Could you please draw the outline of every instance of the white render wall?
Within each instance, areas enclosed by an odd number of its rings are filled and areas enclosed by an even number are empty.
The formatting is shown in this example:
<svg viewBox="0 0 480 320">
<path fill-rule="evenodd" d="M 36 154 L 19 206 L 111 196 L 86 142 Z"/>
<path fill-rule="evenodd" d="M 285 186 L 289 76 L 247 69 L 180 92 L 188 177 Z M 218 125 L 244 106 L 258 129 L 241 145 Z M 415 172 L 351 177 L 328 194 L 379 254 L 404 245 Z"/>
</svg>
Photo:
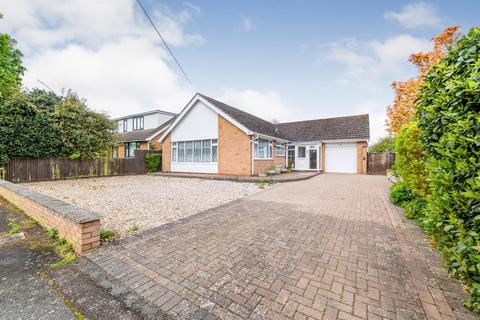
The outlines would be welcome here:
<svg viewBox="0 0 480 320">
<path fill-rule="evenodd" d="M 184 117 L 181 121 L 171 132 L 171 142 L 180 141 L 198 140 L 207 139 L 218 139 L 218 114 L 200 101 L 197 101 L 195 104 Z"/>
<path fill-rule="evenodd" d="M 218 114 L 198 100 L 177 126 L 171 131 L 171 142 L 210 139 L 218 139 Z M 218 163 L 175 163 L 171 162 L 171 172 L 213 173 L 218 173 Z"/>
</svg>

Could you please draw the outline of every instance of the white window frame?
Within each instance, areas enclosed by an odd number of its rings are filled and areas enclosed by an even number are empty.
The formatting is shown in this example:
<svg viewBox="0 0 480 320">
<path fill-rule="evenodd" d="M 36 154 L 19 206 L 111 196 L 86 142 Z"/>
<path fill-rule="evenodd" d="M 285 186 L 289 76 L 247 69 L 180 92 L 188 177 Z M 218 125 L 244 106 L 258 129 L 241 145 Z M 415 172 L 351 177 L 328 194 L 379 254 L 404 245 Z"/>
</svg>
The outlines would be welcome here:
<svg viewBox="0 0 480 320">
<path fill-rule="evenodd" d="M 128 130 L 128 124 L 127 119 L 124 119 L 122 125 L 123 132 L 127 132 Z"/>
<path fill-rule="evenodd" d="M 144 128 L 144 118 L 143 116 L 139 116 L 137 117 L 133 117 L 132 120 L 132 126 L 133 130 L 143 130 Z"/>
<path fill-rule="evenodd" d="M 254 143 L 254 159 L 257 160 L 273 160 L 273 144 L 272 140 L 262 139 L 256 139 Z M 264 141 L 268 142 L 267 149 L 267 156 L 265 157 L 258 157 L 258 153 L 259 143 L 260 141 Z M 268 155 L 270 149 L 270 157 L 268 157 Z"/>
<path fill-rule="evenodd" d="M 176 141 L 171 142 L 171 152 L 172 154 L 171 159 L 171 163 L 180 164 L 195 164 L 199 165 L 204 164 L 214 164 L 218 163 L 218 139 L 198 139 L 200 140 Z M 183 146 L 184 154 L 184 160 L 186 157 L 186 143 L 192 143 L 192 161 L 179 161 L 178 153 L 180 145 L 180 142 Z M 194 146 L 196 141 L 202 141 L 201 148 L 201 161 L 199 162 L 193 161 L 195 160 L 194 151 L 195 150 Z M 210 161 L 203 161 L 203 152 L 204 148 L 203 145 L 203 141 L 207 141 L 206 140 L 210 141 L 210 145 L 209 149 L 210 153 Z M 217 158 L 214 162 L 213 155 L 213 149 L 216 148 L 217 154 L 216 152 Z"/>
<path fill-rule="evenodd" d="M 306 155 L 307 147 L 305 146 L 298 146 L 297 149 L 297 158 L 302 159 L 306 159 L 307 156 Z M 299 148 L 300 150 L 300 148 L 304 148 L 305 151 L 303 156 L 300 156 Z"/>
<path fill-rule="evenodd" d="M 275 155 L 278 156 L 285 157 L 285 145 L 281 144 L 276 144 L 275 149 Z M 278 149 L 280 148 L 278 148 L 279 146 L 282 151 L 281 153 L 277 152 L 279 151 Z"/>
</svg>

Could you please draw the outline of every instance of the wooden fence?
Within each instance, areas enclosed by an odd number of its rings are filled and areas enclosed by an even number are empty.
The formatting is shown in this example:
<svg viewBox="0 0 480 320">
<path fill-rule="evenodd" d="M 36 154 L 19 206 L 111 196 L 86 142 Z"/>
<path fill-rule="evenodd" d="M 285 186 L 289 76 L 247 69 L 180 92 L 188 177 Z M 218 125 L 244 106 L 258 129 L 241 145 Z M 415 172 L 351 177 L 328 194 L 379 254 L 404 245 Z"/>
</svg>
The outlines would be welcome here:
<svg viewBox="0 0 480 320">
<path fill-rule="evenodd" d="M 53 158 L 14 158 L 9 161 L 4 169 L 3 175 L 3 179 L 12 182 L 30 182 L 90 177 L 110 176 L 140 174 L 147 174 L 145 162 L 145 153 L 154 152 L 150 150 L 135 150 L 135 158 L 107 158 L 87 159 Z"/>
<path fill-rule="evenodd" d="M 367 170 L 368 174 L 382 175 L 386 175 L 386 171 L 392 167 L 394 163 L 395 157 L 395 153 L 389 152 L 369 152 L 367 155 Z"/>
</svg>

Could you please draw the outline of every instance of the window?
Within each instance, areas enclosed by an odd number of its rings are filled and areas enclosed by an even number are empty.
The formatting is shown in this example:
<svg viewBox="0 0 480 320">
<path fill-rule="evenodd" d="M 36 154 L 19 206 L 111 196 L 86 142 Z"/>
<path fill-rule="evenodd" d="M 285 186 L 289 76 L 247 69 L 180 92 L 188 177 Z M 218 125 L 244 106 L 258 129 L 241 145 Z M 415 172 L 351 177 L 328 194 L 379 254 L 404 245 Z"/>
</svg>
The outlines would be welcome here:
<svg viewBox="0 0 480 320">
<path fill-rule="evenodd" d="M 217 162 L 217 140 L 215 139 L 212 140 L 208 139 L 206 140 L 185 141 L 177 142 L 172 142 L 172 162 L 177 163 L 187 162 L 200 163 L 206 163 Z"/>
<path fill-rule="evenodd" d="M 144 117 L 142 116 L 138 117 L 134 117 L 133 120 L 133 130 L 143 130 L 144 128 Z"/>
<path fill-rule="evenodd" d="M 283 145 L 277 144 L 276 147 L 276 156 L 285 156 L 285 146 Z"/>
<path fill-rule="evenodd" d="M 138 142 L 130 142 L 125 144 L 125 157 L 127 158 L 134 157 L 134 152 L 135 150 L 140 148 L 140 143 Z"/>
<path fill-rule="evenodd" d="M 112 152 L 112 157 L 114 158 L 118 158 L 118 146 L 114 146 L 116 147 L 113 147 Z"/>
<path fill-rule="evenodd" d="M 193 162 L 193 141 L 186 141 L 185 144 L 185 162 Z"/>
<path fill-rule="evenodd" d="M 123 132 L 127 132 L 128 128 L 128 126 L 127 119 L 123 120 L 123 125 L 122 123 L 123 128 Z"/>
<path fill-rule="evenodd" d="M 212 141 L 212 162 L 217 162 L 217 155 L 218 143 L 216 139 L 215 139 L 213 140 Z"/>
<path fill-rule="evenodd" d="M 178 142 L 178 162 L 185 162 L 185 142 Z"/>
<path fill-rule="evenodd" d="M 201 140 L 203 141 L 198 141 L 202 143 L 202 156 L 200 161 L 197 162 L 211 162 L 211 140 Z"/>
<path fill-rule="evenodd" d="M 298 158 L 305 158 L 306 156 L 306 147 L 304 146 L 299 146 L 298 149 Z"/>
<path fill-rule="evenodd" d="M 259 139 L 255 142 L 255 158 L 258 159 L 272 159 L 272 141 L 269 140 Z"/>
<path fill-rule="evenodd" d="M 177 162 L 177 144 L 178 143 L 174 142 L 172 144 L 172 162 Z"/>
</svg>

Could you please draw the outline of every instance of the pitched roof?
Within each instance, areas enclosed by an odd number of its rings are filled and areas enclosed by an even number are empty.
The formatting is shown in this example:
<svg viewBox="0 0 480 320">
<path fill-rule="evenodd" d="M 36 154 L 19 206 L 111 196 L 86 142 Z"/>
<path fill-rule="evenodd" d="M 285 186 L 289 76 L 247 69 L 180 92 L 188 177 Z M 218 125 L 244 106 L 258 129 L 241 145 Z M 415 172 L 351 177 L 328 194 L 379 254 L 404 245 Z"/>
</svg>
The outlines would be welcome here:
<svg viewBox="0 0 480 320">
<path fill-rule="evenodd" d="M 221 110 L 228 115 L 233 118 L 248 129 L 253 132 L 270 136 L 275 137 L 281 138 L 278 131 L 273 123 L 260 118 L 241 110 L 209 97 L 199 93 L 197 94 L 216 107 Z"/>
<path fill-rule="evenodd" d="M 367 140 L 370 138 L 369 121 L 369 115 L 367 114 L 350 116 L 330 118 L 292 122 L 275 124 L 281 136 L 286 138 L 291 141 L 310 141 L 327 140 L 350 139 L 358 139 Z"/>
<path fill-rule="evenodd" d="M 116 118 L 112 119 L 112 120 L 116 121 L 124 119 L 126 119 L 138 116 L 144 116 L 152 114 L 157 114 L 155 113 L 167 115 L 176 116 L 176 114 L 171 112 L 155 109 L 157 110 L 152 110 L 140 113 L 132 114 Z"/>
<path fill-rule="evenodd" d="M 341 117 L 320 119 L 303 121 L 274 124 L 251 114 L 204 95 L 197 94 L 218 108 L 253 132 L 292 141 L 315 141 L 326 140 L 349 139 L 357 139 L 368 140 L 370 136 L 369 125 L 369 114 Z"/>
<path fill-rule="evenodd" d="M 141 130 L 136 130 L 128 132 L 123 132 L 117 133 L 116 138 L 117 142 L 128 142 L 147 141 L 150 136 L 154 135 L 163 131 L 174 121 L 175 117 L 171 118 L 173 119 L 170 119 L 158 127 L 156 128 Z"/>
</svg>

